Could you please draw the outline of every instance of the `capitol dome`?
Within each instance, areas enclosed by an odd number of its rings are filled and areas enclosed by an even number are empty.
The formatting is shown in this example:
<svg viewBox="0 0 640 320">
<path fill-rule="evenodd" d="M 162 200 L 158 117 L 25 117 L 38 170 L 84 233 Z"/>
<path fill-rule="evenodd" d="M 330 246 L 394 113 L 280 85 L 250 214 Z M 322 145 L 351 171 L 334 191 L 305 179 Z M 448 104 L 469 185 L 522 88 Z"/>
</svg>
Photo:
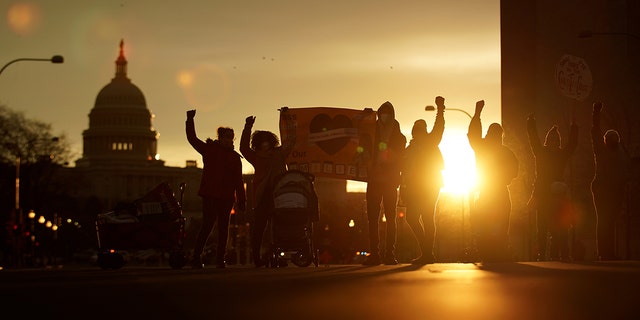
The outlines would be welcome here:
<svg viewBox="0 0 640 320">
<path fill-rule="evenodd" d="M 122 108 L 139 108 L 146 109 L 146 100 L 141 90 L 135 85 L 131 81 L 127 76 L 127 61 L 124 55 L 124 44 L 121 40 L 120 47 L 120 52 L 116 62 L 116 71 L 115 76 L 110 83 L 103 87 L 97 95 L 94 107 L 97 108 L 111 107 Z"/>
<path fill-rule="evenodd" d="M 129 108 L 136 107 L 146 109 L 146 103 L 145 98 L 141 90 L 126 77 L 116 77 L 108 84 L 101 89 L 96 98 L 95 105 L 96 108 L 107 107 L 122 107 Z"/>
<path fill-rule="evenodd" d="M 89 115 L 89 128 L 83 132 L 83 157 L 76 162 L 76 166 L 87 166 L 100 163 L 111 165 L 117 163 L 137 164 L 164 163 L 157 159 L 157 143 L 159 134 L 155 131 L 152 125 L 153 115 L 147 107 L 145 98 L 142 91 L 127 78 L 127 61 L 124 55 L 124 42 L 121 40 L 119 56 L 115 62 L 116 66 L 115 75 L 108 84 L 101 89 L 96 97 L 95 104 Z"/>
</svg>

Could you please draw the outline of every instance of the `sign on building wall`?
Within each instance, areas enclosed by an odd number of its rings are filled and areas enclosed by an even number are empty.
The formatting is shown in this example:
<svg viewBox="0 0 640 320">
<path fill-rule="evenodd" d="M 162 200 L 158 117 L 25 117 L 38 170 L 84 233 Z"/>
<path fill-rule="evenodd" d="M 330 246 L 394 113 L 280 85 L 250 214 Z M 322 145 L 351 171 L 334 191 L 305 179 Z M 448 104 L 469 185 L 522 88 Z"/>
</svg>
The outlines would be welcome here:
<svg viewBox="0 0 640 320">
<path fill-rule="evenodd" d="M 591 73 L 586 61 L 579 57 L 566 54 L 559 60 L 556 66 L 556 75 L 555 73 L 556 82 L 562 94 L 567 97 L 581 101 L 588 97 L 592 89 L 593 82 Z"/>
<path fill-rule="evenodd" d="M 308 108 L 282 108 L 280 116 L 280 129 L 282 141 L 289 141 L 294 131 L 296 136 L 296 143 L 287 160 L 288 168 L 311 173 L 317 177 L 326 177 L 362 181 L 367 181 L 367 166 L 370 156 L 374 138 L 376 114 L 372 109 L 359 110 L 328 107 L 312 107 Z"/>
</svg>

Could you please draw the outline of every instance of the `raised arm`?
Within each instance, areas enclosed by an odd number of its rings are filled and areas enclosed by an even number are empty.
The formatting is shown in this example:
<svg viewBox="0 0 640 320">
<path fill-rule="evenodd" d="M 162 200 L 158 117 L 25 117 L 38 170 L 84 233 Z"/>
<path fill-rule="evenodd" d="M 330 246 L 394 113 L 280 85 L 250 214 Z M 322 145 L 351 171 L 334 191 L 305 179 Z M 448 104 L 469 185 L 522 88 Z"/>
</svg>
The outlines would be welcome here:
<svg viewBox="0 0 640 320">
<path fill-rule="evenodd" d="M 187 118 L 185 124 L 187 140 L 192 146 L 196 151 L 202 154 L 206 143 L 198 138 L 197 137 L 195 129 L 194 118 L 197 110 L 189 110 L 186 112 Z"/>
<path fill-rule="evenodd" d="M 534 155 L 538 155 L 542 147 L 538 134 L 536 120 L 534 115 L 530 114 L 527 119 L 527 131 L 529 143 L 532 151 Z"/>
<path fill-rule="evenodd" d="M 444 98 L 439 96 L 435 100 L 437 108 L 437 112 L 434 125 L 430 133 L 433 137 L 437 144 L 440 144 L 443 136 L 445 126 L 444 111 L 445 109 Z"/>
<path fill-rule="evenodd" d="M 253 125 L 255 121 L 255 116 L 250 116 L 246 118 L 245 125 L 241 135 L 240 148 L 241 153 L 250 163 L 254 164 L 255 162 L 256 154 L 254 150 L 250 146 L 250 142 L 252 130 Z"/>
<path fill-rule="evenodd" d="M 479 100 L 481 101 L 476 102 L 475 111 L 474 115 L 471 120 L 469 126 L 468 130 L 468 134 L 467 134 L 470 145 L 474 150 L 478 147 L 482 140 L 482 126 L 480 116 L 484 106 L 484 100 Z"/>
</svg>

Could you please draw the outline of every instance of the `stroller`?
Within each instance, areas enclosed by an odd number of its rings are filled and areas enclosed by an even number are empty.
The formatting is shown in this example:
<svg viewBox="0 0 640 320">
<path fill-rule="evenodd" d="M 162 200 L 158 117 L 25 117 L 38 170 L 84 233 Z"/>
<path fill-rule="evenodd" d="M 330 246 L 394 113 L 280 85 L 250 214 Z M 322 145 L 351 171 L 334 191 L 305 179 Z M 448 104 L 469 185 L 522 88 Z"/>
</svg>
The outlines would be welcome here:
<svg viewBox="0 0 640 320">
<path fill-rule="evenodd" d="M 103 269 L 120 269 L 125 263 L 125 258 L 116 250 L 133 250 L 158 249 L 169 251 L 169 264 L 172 269 L 181 269 L 186 263 L 186 259 L 183 246 L 186 235 L 185 228 L 185 219 L 182 215 L 182 205 L 185 183 L 180 184 L 180 203 L 176 200 L 169 184 L 165 182 L 160 184 L 143 197 L 130 203 L 121 203 L 111 212 L 98 215 L 96 222 L 96 230 L 98 246 L 97 265 Z"/>
<path fill-rule="evenodd" d="M 275 267 L 286 265 L 287 260 L 300 267 L 306 267 L 313 263 L 318 267 L 318 253 L 313 244 L 313 223 L 319 221 L 318 199 L 314 189 L 314 184 L 315 177 L 311 174 L 296 170 L 289 170 L 281 175 L 276 181 L 273 194 L 275 210 L 271 223 L 272 247 L 271 265 Z"/>
</svg>

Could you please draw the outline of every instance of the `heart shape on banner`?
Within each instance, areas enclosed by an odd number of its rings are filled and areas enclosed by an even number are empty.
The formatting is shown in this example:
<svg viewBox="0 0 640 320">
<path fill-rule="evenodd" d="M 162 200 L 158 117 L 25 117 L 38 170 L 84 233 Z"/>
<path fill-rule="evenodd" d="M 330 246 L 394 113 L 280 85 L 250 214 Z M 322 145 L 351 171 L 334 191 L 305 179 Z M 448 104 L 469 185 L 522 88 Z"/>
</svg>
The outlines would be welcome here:
<svg viewBox="0 0 640 320">
<path fill-rule="evenodd" d="M 323 113 L 315 115 L 310 123 L 309 127 L 311 135 L 324 133 L 332 130 L 343 129 L 353 129 L 353 124 L 351 119 L 344 115 L 337 115 L 333 117 Z M 343 135 L 338 137 L 318 140 L 314 142 L 318 147 L 328 154 L 331 155 L 335 154 L 345 147 L 351 138 Z"/>
</svg>

